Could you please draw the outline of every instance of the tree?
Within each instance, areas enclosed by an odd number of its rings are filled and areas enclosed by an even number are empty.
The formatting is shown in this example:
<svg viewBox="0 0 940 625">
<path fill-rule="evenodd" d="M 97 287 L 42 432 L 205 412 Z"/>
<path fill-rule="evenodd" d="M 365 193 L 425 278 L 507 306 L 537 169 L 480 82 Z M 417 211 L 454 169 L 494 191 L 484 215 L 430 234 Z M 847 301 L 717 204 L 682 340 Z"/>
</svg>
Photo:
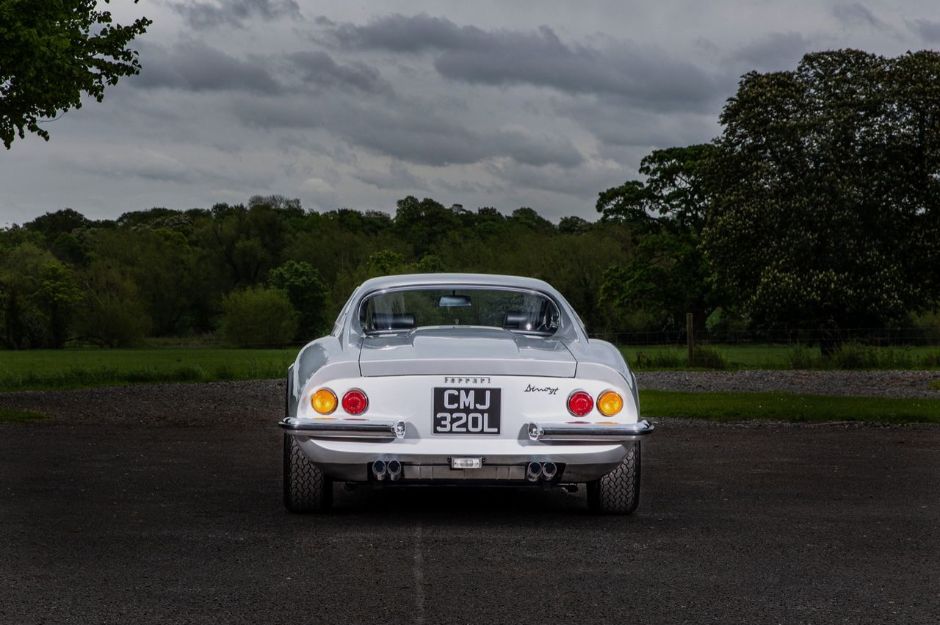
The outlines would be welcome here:
<svg viewBox="0 0 940 625">
<path fill-rule="evenodd" d="M 222 334 L 231 344 L 242 347 L 279 346 L 289 344 L 296 336 L 299 315 L 283 292 L 277 289 L 269 289 L 255 287 L 231 292 L 223 300 Z"/>
<path fill-rule="evenodd" d="M 326 328 L 326 288 L 316 268 L 306 262 L 290 260 L 270 272 L 269 281 L 272 286 L 283 291 L 299 314 L 299 320 L 296 338 L 305 342 L 321 336 Z"/>
<path fill-rule="evenodd" d="M 853 49 L 807 54 L 794 71 L 746 74 L 720 116 L 724 128 L 709 168 L 709 188 L 714 191 L 704 242 L 718 279 L 758 326 L 769 328 L 827 328 L 824 350 L 838 342 L 840 328 L 882 327 L 902 319 L 908 312 L 924 308 L 940 296 L 940 111 L 940 52 L 918 52 L 890 60 Z"/>
<path fill-rule="evenodd" d="M 143 303 L 149 316 L 148 328 L 157 336 L 181 336 L 198 329 L 198 308 L 207 306 L 206 298 L 215 298 L 216 307 L 221 293 L 212 293 L 211 280 L 212 272 L 200 264 L 199 251 L 190 246 L 183 232 L 164 227 L 155 227 L 136 222 L 135 226 L 94 231 L 85 237 L 90 243 L 90 252 L 96 259 L 116 268 L 122 276 L 133 283 L 134 299 Z M 157 221 L 157 224 L 172 221 L 172 216 Z"/>
<path fill-rule="evenodd" d="M 99 10 L 97 0 L 0 0 L 0 138 L 8 150 L 17 135 L 22 139 L 28 130 L 47 140 L 50 134 L 39 126 L 43 118 L 52 118 L 62 112 L 81 107 L 83 92 L 101 102 L 106 85 L 115 85 L 121 77 L 137 74 L 140 70 L 137 52 L 126 48 L 133 38 L 144 33 L 151 22 L 141 17 L 128 26 L 114 24 L 110 12 Z"/>
<path fill-rule="evenodd" d="M 411 195 L 398 201 L 396 214 L 394 218 L 394 227 L 401 237 L 411 244 L 417 257 L 423 256 L 439 241 L 445 237 L 451 231 L 459 227 L 460 221 L 456 213 L 430 198 L 426 198 L 420 201 Z"/>
<path fill-rule="evenodd" d="M 553 231 L 554 227 L 551 222 L 540 215 L 533 209 L 529 207 L 521 207 L 513 211 L 509 220 L 530 229 L 540 231 Z"/>
<path fill-rule="evenodd" d="M 574 234 L 584 233 L 590 230 L 591 224 L 583 218 L 575 216 L 567 216 L 560 219 L 558 229 L 559 233 Z"/>
<path fill-rule="evenodd" d="M 642 159 L 639 172 L 647 177 L 645 181 L 628 180 L 623 185 L 600 192 L 596 208 L 607 222 L 616 221 L 630 226 L 634 234 L 634 253 L 628 262 L 607 268 L 601 290 L 602 298 L 626 312 L 634 313 L 643 310 L 656 328 L 677 330 L 683 326 L 686 312 L 692 312 L 696 331 L 704 330 L 706 319 L 720 301 L 709 278 L 709 270 L 701 248 L 701 234 L 710 202 L 707 174 L 714 147 L 708 143 L 653 151 Z"/>
<path fill-rule="evenodd" d="M 3 342 L 14 349 L 44 347 L 61 347 L 66 342 L 75 305 L 81 296 L 73 271 L 48 252 L 31 243 L 24 243 L 0 257 L 0 303 L 4 334 Z"/>
<path fill-rule="evenodd" d="M 40 232 L 48 241 L 52 241 L 62 234 L 70 234 L 77 229 L 88 227 L 90 223 L 86 217 L 73 209 L 67 208 L 62 210 L 47 213 L 31 221 L 24 224 L 24 228 Z"/>
<path fill-rule="evenodd" d="M 143 303 L 138 295 L 136 285 L 118 269 L 105 261 L 98 261 L 92 263 L 84 273 L 83 279 L 84 295 L 76 316 L 76 326 L 80 337 L 84 340 L 110 347 L 130 346 L 140 341 L 150 331 L 150 318 Z"/>
</svg>

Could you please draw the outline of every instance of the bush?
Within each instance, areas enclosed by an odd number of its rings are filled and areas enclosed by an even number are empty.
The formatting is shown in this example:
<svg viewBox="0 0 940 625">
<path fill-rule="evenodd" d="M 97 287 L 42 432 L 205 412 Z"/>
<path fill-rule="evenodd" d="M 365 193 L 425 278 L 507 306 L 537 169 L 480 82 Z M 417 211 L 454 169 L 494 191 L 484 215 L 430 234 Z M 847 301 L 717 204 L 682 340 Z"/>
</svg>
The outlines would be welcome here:
<svg viewBox="0 0 940 625">
<path fill-rule="evenodd" d="M 297 331 L 300 316 L 284 292 L 276 289 L 251 288 L 232 292 L 223 299 L 222 334 L 229 343 L 242 347 L 276 346 L 289 344 L 293 339 Z"/>
<path fill-rule="evenodd" d="M 790 369 L 815 369 L 821 367 L 821 361 L 817 354 L 817 351 L 802 344 L 797 343 L 787 354 L 787 361 Z"/>
<path fill-rule="evenodd" d="M 676 353 L 663 351 L 659 352 L 646 353 L 641 351 L 637 353 L 632 364 L 633 368 L 644 370 L 669 369 L 677 369 L 685 366 L 683 359 Z"/>
<path fill-rule="evenodd" d="M 924 356 L 920 364 L 922 368 L 940 368 L 940 351 L 936 351 Z M 940 385 L 940 379 L 936 382 Z M 936 388 L 940 388 L 940 386 L 936 386 Z"/>
<path fill-rule="evenodd" d="M 913 326 L 924 340 L 933 342 L 940 341 L 940 311 L 933 311 L 912 315 L 911 321 Z"/>
<path fill-rule="evenodd" d="M 695 347 L 693 353 L 691 362 L 689 362 L 689 366 L 693 367 L 713 369 L 728 369 L 728 364 L 724 357 L 717 350 L 706 347 Z"/>
<path fill-rule="evenodd" d="M 844 343 L 835 350 L 827 359 L 827 364 L 833 368 L 842 369 L 910 369 L 913 363 L 909 353 L 901 350 L 895 350 L 870 346 L 857 343 Z"/>
</svg>

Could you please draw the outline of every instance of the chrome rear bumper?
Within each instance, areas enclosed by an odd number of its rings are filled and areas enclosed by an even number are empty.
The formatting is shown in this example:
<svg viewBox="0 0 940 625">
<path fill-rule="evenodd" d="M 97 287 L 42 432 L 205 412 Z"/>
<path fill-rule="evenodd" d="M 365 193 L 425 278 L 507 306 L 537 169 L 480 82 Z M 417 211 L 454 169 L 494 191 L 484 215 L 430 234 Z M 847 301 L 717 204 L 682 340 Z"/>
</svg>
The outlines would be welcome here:
<svg viewBox="0 0 940 625">
<path fill-rule="evenodd" d="M 301 420 L 294 418 L 284 418 L 279 423 L 280 427 L 287 433 L 297 437 L 320 439 L 364 439 L 370 441 L 389 441 L 404 438 L 406 427 L 404 421 L 382 420 L 357 420 L 335 419 Z"/>
<path fill-rule="evenodd" d="M 654 426 L 647 421 L 642 420 L 634 424 L 613 425 L 549 423 L 530 423 L 527 429 L 530 440 L 541 442 L 594 443 L 611 442 L 625 442 L 635 440 L 648 435 L 654 430 Z"/>
</svg>

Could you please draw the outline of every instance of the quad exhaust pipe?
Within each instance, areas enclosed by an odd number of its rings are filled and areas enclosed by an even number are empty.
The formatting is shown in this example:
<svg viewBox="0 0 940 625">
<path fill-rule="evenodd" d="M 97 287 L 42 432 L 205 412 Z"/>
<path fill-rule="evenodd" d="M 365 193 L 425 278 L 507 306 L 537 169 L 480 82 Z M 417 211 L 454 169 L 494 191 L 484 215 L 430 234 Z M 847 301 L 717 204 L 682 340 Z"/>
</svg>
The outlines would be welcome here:
<svg viewBox="0 0 940 625">
<path fill-rule="evenodd" d="M 554 462 L 548 461 L 546 462 L 531 462 L 527 465 L 526 472 L 526 479 L 530 482 L 535 482 L 540 480 L 547 481 L 553 481 L 558 474 L 558 467 Z"/>
<path fill-rule="evenodd" d="M 542 464 L 537 462 L 532 462 L 527 465 L 526 478 L 528 481 L 533 482 L 538 481 L 542 475 Z"/>
<path fill-rule="evenodd" d="M 374 476 L 376 480 L 381 481 L 385 479 L 387 475 L 387 466 L 385 462 L 381 460 L 377 460 L 372 463 L 372 471 Z"/>
<path fill-rule="evenodd" d="M 548 462 L 542 463 L 542 475 L 543 479 L 549 481 L 555 478 L 557 474 L 557 465 L 553 462 Z"/>
<path fill-rule="evenodd" d="M 386 479 L 390 481 L 396 481 L 400 479 L 402 475 L 402 465 L 396 458 L 388 461 L 378 460 L 374 461 L 371 466 L 371 470 L 374 477 L 377 481 L 382 481 Z"/>
<path fill-rule="evenodd" d="M 399 481 L 403 475 L 403 466 L 399 460 L 394 458 L 389 460 L 376 460 L 371 463 L 370 470 L 373 478 L 377 481 Z M 544 462 L 531 462 L 526 465 L 525 477 L 528 482 L 536 482 L 540 481 L 553 482 L 560 472 L 557 464 L 551 461 Z"/>
</svg>

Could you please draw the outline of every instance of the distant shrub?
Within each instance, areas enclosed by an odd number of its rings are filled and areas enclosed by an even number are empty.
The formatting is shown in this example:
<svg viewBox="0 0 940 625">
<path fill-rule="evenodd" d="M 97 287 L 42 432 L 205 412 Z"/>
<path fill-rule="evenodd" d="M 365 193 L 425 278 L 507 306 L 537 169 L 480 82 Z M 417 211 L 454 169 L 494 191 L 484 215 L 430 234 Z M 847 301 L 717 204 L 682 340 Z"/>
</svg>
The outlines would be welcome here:
<svg viewBox="0 0 940 625">
<path fill-rule="evenodd" d="M 677 353 L 669 352 L 658 352 L 648 353 L 640 351 L 636 354 L 632 364 L 637 369 L 676 369 L 685 367 L 685 361 Z"/>
<path fill-rule="evenodd" d="M 909 352 L 903 350 L 885 349 L 857 343 L 844 343 L 831 353 L 827 360 L 829 366 L 839 369 L 912 369 L 913 362 Z"/>
<path fill-rule="evenodd" d="M 299 316 L 284 292 L 277 289 L 252 288 L 232 292 L 223 299 L 222 334 L 229 343 L 242 347 L 254 347 L 284 345 L 292 341 L 297 331 Z"/>
<path fill-rule="evenodd" d="M 689 366 L 693 367 L 713 369 L 728 369 L 728 363 L 724 357 L 716 349 L 705 347 L 696 347 L 693 352 L 692 358 Z"/>
<path fill-rule="evenodd" d="M 940 311 L 931 311 L 912 316 L 911 321 L 913 326 L 918 332 L 923 339 L 930 341 L 940 341 Z"/>
<path fill-rule="evenodd" d="M 821 367 L 821 360 L 817 354 L 817 351 L 799 343 L 790 349 L 787 355 L 787 360 L 788 364 L 791 369 L 813 369 Z"/>
<path fill-rule="evenodd" d="M 748 321 L 739 317 L 733 315 L 719 307 L 710 314 L 706 320 L 706 329 L 711 342 L 718 342 L 733 341 L 734 337 L 746 335 L 748 330 Z"/>
<path fill-rule="evenodd" d="M 923 357 L 920 364 L 921 368 L 940 368 L 940 350 L 930 353 Z M 937 381 L 937 388 L 940 388 L 940 380 Z"/>
</svg>

